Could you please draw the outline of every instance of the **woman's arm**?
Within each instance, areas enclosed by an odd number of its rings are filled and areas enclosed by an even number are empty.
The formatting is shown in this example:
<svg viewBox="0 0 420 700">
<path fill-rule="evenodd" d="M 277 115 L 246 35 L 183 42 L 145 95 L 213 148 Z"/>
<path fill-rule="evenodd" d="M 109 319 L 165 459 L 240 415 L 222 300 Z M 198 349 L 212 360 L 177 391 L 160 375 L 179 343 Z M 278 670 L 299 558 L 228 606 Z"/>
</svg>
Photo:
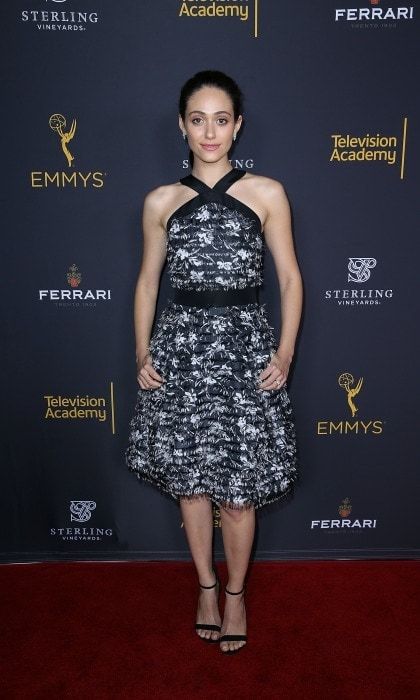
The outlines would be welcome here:
<svg viewBox="0 0 420 700">
<path fill-rule="evenodd" d="M 273 257 L 279 282 L 282 324 L 279 345 L 275 355 L 280 362 L 276 365 L 281 369 L 283 384 L 287 377 L 289 366 L 293 358 L 302 310 L 303 289 L 302 280 L 295 253 L 292 235 L 290 208 L 286 194 L 281 183 L 268 177 L 264 189 L 264 197 L 267 215 L 264 227 L 264 234 L 267 245 Z M 261 388 L 271 387 L 270 382 Z"/>
<path fill-rule="evenodd" d="M 152 386 L 160 386 L 158 379 L 163 380 L 151 365 L 145 361 L 149 353 L 148 348 L 155 314 L 161 274 L 166 258 L 166 233 L 162 221 L 162 207 L 164 199 L 163 187 L 159 187 L 147 194 L 144 200 L 142 220 L 143 242 L 143 249 L 140 269 L 134 295 L 134 320 L 136 347 L 136 358 L 139 376 L 147 387 Z M 150 375 L 156 379 L 151 380 Z"/>
</svg>

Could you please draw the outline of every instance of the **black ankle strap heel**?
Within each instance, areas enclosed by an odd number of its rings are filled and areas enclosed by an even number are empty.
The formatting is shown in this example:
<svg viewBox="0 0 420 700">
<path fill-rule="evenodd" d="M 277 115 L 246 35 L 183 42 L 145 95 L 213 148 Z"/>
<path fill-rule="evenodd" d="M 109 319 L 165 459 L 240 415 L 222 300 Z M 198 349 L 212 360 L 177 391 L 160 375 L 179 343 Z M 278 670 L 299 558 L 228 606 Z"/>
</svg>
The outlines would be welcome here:
<svg viewBox="0 0 420 700">
<path fill-rule="evenodd" d="M 199 586 L 204 589 L 211 589 L 217 586 L 218 582 L 219 584 L 220 582 L 217 572 L 213 569 L 213 572 L 215 576 L 215 583 L 209 586 L 206 586 L 202 585 L 199 581 Z"/>
<path fill-rule="evenodd" d="M 219 625 L 204 623 L 195 623 L 195 629 L 210 630 L 216 631 L 220 633 L 222 627 Z M 204 586 L 199 582 L 200 588 L 207 589 L 214 589 L 217 585 L 217 595 L 219 595 L 219 589 L 220 581 L 217 573 L 213 568 L 213 572 L 216 578 L 215 583 L 209 586 Z M 219 642 L 219 638 L 215 639 L 211 637 L 207 638 L 199 636 L 204 642 L 208 643 L 212 643 Z"/>
<path fill-rule="evenodd" d="M 242 641 L 247 642 L 247 634 L 224 634 L 219 637 L 219 642 L 228 641 Z M 236 649 L 230 649 L 225 651 L 221 650 L 223 654 L 232 654 L 236 653 L 246 645 L 243 645 Z M 235 592 L 229 591 L 226 586 L 224 591 L 230 595 L 238 595 L 243 593 L 245 589 L 245 583 L 243 587 L 239 592 Z"/>
<path fill-rule="evenodd" d="M 238 595 L 244 592 L 245 588 L 245 584 L 242 589 L 240 591 L 236 592 L 233 592 L 229 591 L 225 586 L 225 592 L 226 592 L 230 595 Z"/>
<path fill-rule="evenodd" d="M 219 581 L 216 579 L 215 583 L 209 586 L 205 586 L 200 583 L 199 584 L 200 587 L 204 589 L 211 589 L 215 587 Z"/>
</svg>

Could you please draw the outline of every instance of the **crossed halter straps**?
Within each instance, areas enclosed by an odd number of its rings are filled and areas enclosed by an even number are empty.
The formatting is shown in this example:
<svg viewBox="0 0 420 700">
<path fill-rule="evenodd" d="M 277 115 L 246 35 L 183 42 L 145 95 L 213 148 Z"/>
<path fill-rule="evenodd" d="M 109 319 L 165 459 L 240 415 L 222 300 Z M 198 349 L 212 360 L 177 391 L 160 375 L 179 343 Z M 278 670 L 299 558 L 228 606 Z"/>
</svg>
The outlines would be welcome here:
<svg viewBox="0 0 420 700">
<path fill-rule="evenodd" d="M 191 173 L 180 179 L 181 183 L 193 189 L 199 193 L 205 196 L 215 192 L 221 194 L 226 192 L 230 185 L 245 175 L 246 171 L 238 168 L 234 168 L 229 171 L 217 181 L 213 187 L 211 187 L 195 176 Z"/>
<path fill-rule="evenodd" d="M 203 308 L 220 307 L 253 303 L 258 303 L 257 287 L 252 286 L 240 289 L 236 289 L 200 291 L 179 289 L 174 290 L 173 301 L 176 303 Z M 212 188 L 191 173 L 180 179 L 181 183 L 193 189 L 207 201 L 214 199 L 214 195 L 223 195 L 231 185 L 245 175 L 246 171 L 238 168 L 233 168 L 218 180 Z"/>
</svg>

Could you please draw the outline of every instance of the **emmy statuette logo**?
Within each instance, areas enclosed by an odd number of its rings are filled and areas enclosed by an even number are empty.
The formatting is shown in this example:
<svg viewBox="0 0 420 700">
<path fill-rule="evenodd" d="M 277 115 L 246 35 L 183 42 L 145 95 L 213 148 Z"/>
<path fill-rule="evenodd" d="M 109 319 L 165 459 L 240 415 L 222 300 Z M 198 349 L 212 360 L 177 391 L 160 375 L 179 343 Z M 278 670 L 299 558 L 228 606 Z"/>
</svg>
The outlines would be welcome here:
<svg viewBox="0 0 420 700">
<path fill-rule="evenodd" d="M 364 382 L 363 376 L 356 381 L 351 372 L 343 372 L 338 375 L 337 382 L 338 386 L 346 392 L 347 406 L 351 414 L 351 418 L 337 418 L 318 420 L 316 424 L 316 432 L 318 436 L 327 436 L 368 435 L 379 435 L 383 433 L 384 421 L 380 419 L 373 419 L 363 418 L 359 419 L 356 415 L 359 409 L 354 400 L 359 394 Z"/>
<path fill-rule="evenodd" d="M 66 126 L 66 120 L 64 116 L 60 114 L 52 114 L 49 119 L 49 127 L 58 134 L 62 150 L 67 160 L 68 168 L 73 165 L 74 156 L 70 152 L 67 145 L 74 137 L 76 130 L 76 119 L 73 119 L 70 129 L 67 131 L 64 130 Z"/>
<path fill-rule="evenodd" d="M 353 388 L 354 380 L 353 376 L 350 373 L 346 372 L 339 376 L 338 381 L 339 386 L 347 392 L 347 402 L 349 406 L 351 413 L 352 417 L 354 417 L 358 410 L 353 401 L 353 398 L 359 393 L 363 383 L 363 378 L 360 378 L 355 386 Z"/>
<path fill-rule="evenodd" d="M 42 189 L 51 188 L 64 189 L 68 188 L 84 190 L 93 189 L 101 189 L 104 185 L 107 172 L 98 169 L 80 170 L 80 158 L 76 159 L 79 167 L 75 167 L 76 160 L 73 151 L 73 141 L 76 135 L 77 121 L 74 117 L 69 126 L 66 117 L 60 113 L 52 113 L 48 120 L 49 129 L 56 134 L 54 141 L 56 156 L 55 160 L 63 165 L 63 155 L 67 167 L 61 170 L 50 171 L 45 169 L 31 170 L 30 175 L 30 184 L 33 189 Z M 49 136 L 49 142 L 53 143 L 53 139 Z"/>
</svg>

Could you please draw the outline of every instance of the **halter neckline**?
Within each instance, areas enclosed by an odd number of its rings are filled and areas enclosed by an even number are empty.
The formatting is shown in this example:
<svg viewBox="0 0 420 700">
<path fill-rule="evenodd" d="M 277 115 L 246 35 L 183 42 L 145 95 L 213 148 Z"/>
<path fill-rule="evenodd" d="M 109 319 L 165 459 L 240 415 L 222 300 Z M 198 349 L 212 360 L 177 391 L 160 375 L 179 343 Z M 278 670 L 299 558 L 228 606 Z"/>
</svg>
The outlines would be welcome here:
<svg viewBox="0 0 420 700">
<path fill-rule="evenodd" d="M 213 187 L 211 187 L 191 173 L 180 179 L 180 182 L 190 187 L 199 193 L 220 192 L 226 192 L 230 185 L 240 178 L 245 175 L 246 171 L 238 168 L 233 168 L 226 173 L 217 181 Z"/>
<path fill-rule="evenodd" d="M 211 187 L 191 173 L 180 179 L 179 182 L 193 189 L 197 194 L 172 212 L 166 222 L 165 230 L 168 231 L 174 219 L 179 216 L 186 215 L 200 206 L 199 202 L 207 204 L 213 202 L 219 202 L 231 208 L 242 212 L 245 216 L 253 218 L 259 224 L 260 234 L 263 230 L 263 225 L 259 216 L 256 212 L 243 202 L 232 196 L 227 191 L 231 184 L 245 175 L 247 171 L 243 169 L 236 168 L 232 168 Z"/>
</svg>

